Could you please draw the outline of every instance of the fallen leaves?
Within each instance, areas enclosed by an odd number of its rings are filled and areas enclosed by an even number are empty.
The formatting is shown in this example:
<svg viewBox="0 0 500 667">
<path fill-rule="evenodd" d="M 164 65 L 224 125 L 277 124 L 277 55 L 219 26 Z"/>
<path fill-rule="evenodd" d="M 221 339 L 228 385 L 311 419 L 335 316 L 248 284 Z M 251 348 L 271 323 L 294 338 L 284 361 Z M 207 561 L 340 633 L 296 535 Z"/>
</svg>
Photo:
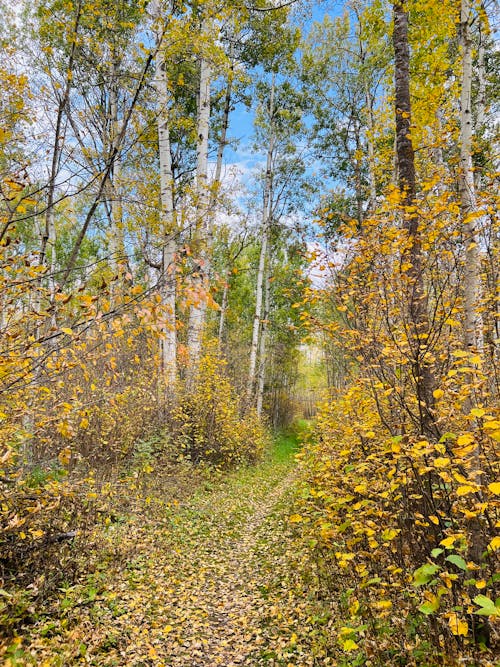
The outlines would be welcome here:
<svg viewBox="0 0 500 667">
<path fill-rule="evenodd" d="M 304 556 L 295 543 L 289 523 L 289 495 L 293 486 L 292 461 L 288 459 L 282 462 L 267 461 L 253 468 L 245 468 L 202 486 L 180 503 L 161 503 L 158 495 L 145 492 L 124 522 L 103 522 L 99 539 L 101 554 L 95 565 L 96 572 L 63 591 L 51 618 L 29 629 L 17 648 L 18 665 L 40 664 L 69 665 L 83 662 L 100 665 L 141 664 L 186 667 L 245 665 L 252 666 L 278 664 L 300 667 L 317 664 L 318 655 L 328 665 L 324 644 L 328 629 L 302 578 L 303 564 L 295 562 Z"/>
</svg>

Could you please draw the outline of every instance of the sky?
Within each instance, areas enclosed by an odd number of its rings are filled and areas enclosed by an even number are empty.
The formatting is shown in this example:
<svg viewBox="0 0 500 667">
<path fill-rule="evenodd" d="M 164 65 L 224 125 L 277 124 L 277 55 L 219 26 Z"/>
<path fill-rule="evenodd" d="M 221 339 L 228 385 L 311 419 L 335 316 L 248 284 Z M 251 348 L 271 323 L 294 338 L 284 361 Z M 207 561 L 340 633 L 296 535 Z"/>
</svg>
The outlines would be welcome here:
<svg viewBox="0 0 500 667">
<path fill-rule="evenodd" d="M 231 174 L 236 169 L 241 171 L 242 176 L 241 181 L 247 183 L 256 169 L 262 168 L 265 160 L 264 156 L 257 153 L 252 149 L 252 143 L 254 132 L 254 110 L 248 108 L 240 102 L 230 116 L 229 138 L 236 141 L 226 147 L 224 157 L 227 164 L 231 166 Z M 312 2 L 306 10 L 306 16 L 301 18 L 303 35 L 307 32 L 313 21 L 322 21 L 326 13 L 332 16 L 338 15 L 343 11 L 344 2 L 334 2 Z"/>
</svg>

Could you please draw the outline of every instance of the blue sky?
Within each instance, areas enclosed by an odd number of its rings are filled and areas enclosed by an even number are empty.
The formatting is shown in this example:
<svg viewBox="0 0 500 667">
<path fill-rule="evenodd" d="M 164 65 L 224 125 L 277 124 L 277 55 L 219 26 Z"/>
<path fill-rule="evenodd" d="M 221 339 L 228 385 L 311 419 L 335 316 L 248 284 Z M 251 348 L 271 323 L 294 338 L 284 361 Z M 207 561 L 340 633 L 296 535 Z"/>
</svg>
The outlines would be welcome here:
<svg viewBox="0 0 500 667">
<path fill-rule="evenodd" d="M 250 175 L 251 169 L 257 169 L 262 166 L 265 158 L 263 154 L 256 153 L 252 149 L 254 130 L 253 124 L 254 120 L 254 112 L 243 104 L 239 103 L 231 114 L 228 136 L 230 140 L 238 140 L 235 143 L 226 147 L 224 156 L 225 162 L 229 165 L 237 165 L 242 173 L 242 181 L 245 182 Z M 306 34 L 313 21 L 322 21 L 325 14 L 338 15 L 343 11 L 344 2 L 317 2 L 305 10 L 301 23 L 302 34 Z"/>
</svg>

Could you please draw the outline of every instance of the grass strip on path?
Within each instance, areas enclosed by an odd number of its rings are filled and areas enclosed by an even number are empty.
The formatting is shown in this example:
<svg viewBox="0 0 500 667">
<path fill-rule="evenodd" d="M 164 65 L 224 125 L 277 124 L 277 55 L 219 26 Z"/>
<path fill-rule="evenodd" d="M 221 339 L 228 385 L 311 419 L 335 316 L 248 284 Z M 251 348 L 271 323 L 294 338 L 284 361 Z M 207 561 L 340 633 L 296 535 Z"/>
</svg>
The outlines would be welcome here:
<svg viewBox="0 0 500 667">
<path fill-rule="evenodd" d="M 248 665 L 290 666 L 329 665 L 321 630 L 328 621 L 315 599 L 313 582 L 305 582 L 301 573 L 301 559 L 306 557 L 295 542 L 288 521 L 295 480 L 294 456 L 298 440 L 293 434 L 279 437 L 263 463 L 253 466 L 243 467 L 213 481 L 207 481 L 181 502 L 164 505 L 145 500 L 125 521 L 109 525 L 105 531 L 105 547 L 95 569 L 84 582 L 63 592 L 51 620 L 44 619 L 27 630 L 27 635 L 10 657 L 10 665 L 125 665 L 133 667 L 172 665 L 186 667 Z"/>
</svg>

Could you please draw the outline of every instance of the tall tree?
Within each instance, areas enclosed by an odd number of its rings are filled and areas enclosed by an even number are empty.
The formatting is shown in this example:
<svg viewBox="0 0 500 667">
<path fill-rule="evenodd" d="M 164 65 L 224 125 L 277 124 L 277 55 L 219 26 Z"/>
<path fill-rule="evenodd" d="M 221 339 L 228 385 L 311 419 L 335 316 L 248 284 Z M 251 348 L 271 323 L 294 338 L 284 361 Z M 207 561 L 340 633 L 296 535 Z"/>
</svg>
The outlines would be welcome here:
<svg viewBox="0 0 500 667">
<path fill-rule="evenodd" d="M 483 321 L 481 310 L 482 287 L 481 282 L 481 258 L 479 232 L 482 217 L 477 204 L 476 189 L 472 156 L 473 124 L 472 100 L 473 56 L 473 42 L 471 34 L 471 26 L 474 21 L 474 14 L 470 0 L 461 0 L 460 8 L 459 40 L 461 51 L 460 140 L 460 166 L 458 178 L 460 195 L 461 216 L 464 230 L 465 245 L 464 292 L 465 328 L 465 342 L 470 352 L 483 353 Z"/>
<path fill-rule="evenodd" d="M 155 0 L 152 6 L 153 19 L 155 23 L 156 45 L 155 83 L 158 97 L 157 106 L 158 110 L 157 115 L 158 146 L 160 175 L 160 232 L 162 241 L 159 283 L 159 288 L 164 309 L 165 324 L 161 343 L 162 365 L 167 385 L 171 390 L 175 384 L 177 372 L 176 365 L 177 342 L 176 301 L 176 274 L 177 232 L 175 217 L 174 198 L 174 183 L 172 164 L 169 119 L 171 101 L 164 49 L 165 49 L 164 38 L 169 19 L 172 12 L 172 2 L 165 6 L 159 0 Z"/>
<path fill-rule="evenodd" d="M 408 309 L 408 327 L 413 360 L 413 373 L 415 381 L 416 395 L 422 434 L 434 437 L 440 434 L 434 421 L 433 400 L 434 378 L 428 356 L 428 340 L 429 326 L 427 309 L 428 305 L 426 289 L 423 276 L 423 266 L 422 247 L 416 203 L 416 179 L 414 150 L 412 139 L 410 85 L 410 57 L 408 37 L 408 14 L 406 2 L 403 0 L 393 3 L 393 42 L 395 61 L 395 107 L 396 129 L 396 148 L 398 179 L 403 209 L 404 228 L 407 234 L 407 242 L 404 254 L 403 265 L 407 265 L 406 272 L 408 283 L 407 289 Z"/>
</svg>

